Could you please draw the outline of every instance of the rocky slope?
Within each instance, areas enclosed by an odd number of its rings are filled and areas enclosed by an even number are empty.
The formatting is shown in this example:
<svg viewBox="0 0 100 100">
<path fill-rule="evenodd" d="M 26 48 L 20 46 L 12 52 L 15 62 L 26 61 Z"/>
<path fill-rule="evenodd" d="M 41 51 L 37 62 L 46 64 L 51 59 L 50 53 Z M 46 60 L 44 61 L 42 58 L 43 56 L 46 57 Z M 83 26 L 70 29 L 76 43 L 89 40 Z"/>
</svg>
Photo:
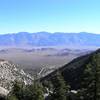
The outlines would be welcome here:
<svg viewBox="0 0 100 100">
<path fill-rule="evenodd" d="M 8 90 L 2 87 L 0 87 L 0 96 L 5 96 L 10 92 Z"/>
<path fill-rule="evenodd" d="M 13 63 L 3 60 L 0 60 L 0 88 L 1 86 L 0 91 L 1 91 L 0 94 L 2 92 L 1 89 L 2 91 L 1 87 L 2 88 L 9 90 L 10 90 L 12 86 L 12 82 L 15 80 L 23 81 L 25 84 L 30 84 L 32 82 L 33 78 L 29 75 L 27 74 L 22 70 L 18 68 L 18 65 L 14 65 Z"/>
</svg>

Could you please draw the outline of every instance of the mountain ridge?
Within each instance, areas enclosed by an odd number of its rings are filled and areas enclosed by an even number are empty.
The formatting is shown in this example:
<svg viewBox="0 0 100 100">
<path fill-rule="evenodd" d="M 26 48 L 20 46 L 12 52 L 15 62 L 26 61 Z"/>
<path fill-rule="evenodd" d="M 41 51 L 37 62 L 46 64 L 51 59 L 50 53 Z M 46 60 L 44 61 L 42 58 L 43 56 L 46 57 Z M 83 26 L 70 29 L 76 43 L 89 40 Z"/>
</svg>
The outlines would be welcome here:
<svg viewBox="0 0 100 100">
<path fill-rule="evenodd" d="M 66 82 L 68 82 L 70 85 L 72 89 L 79 89 L 80 87 L 80 81 L 82 80 L 82 76 L 87 64 L 89 64 L 92 60 L 93 56 L 96 54 L 100 54 L 100 49 L 97 50 L 92 52 L 92 53 L 81 56 L 77 58 L 76 58 L 67 64 L 66 64 L 58 69 L 52 72 L 46 76 L 42 78 L 41 77 L 41 82 L 44 82 L 45 80 L 48 81 L 52 81 L 53 78 L 57 72 L 60 72 L 64 78 Z"/>
<path fill-rule="evenodd" d="M 45 32 L 37 32 L 33 33 L 23 32 L 18 32 L 20 33 L 6 34 L 1 34 L 0 37 L 0 46 L 17 46 L 15 47 L 20 46 L 75 46 L 73 45 L 80 46 L 100 46 L 99 39 L 100 41 L 100 34 L 89 33 L 85 32 L 75 33 L 69 33 L 57 32 L 53 33 Z"/>
</svg>

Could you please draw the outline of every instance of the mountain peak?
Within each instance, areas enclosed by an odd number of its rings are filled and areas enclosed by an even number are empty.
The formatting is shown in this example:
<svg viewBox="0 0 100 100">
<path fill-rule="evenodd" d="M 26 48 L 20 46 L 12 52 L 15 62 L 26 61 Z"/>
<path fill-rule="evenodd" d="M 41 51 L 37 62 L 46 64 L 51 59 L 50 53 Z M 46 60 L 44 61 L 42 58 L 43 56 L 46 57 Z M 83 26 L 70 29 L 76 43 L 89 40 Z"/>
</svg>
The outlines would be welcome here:
<svg viewBox="0 0 100 100">
<path fill-rule="evenodd" d="M 78 34 L 88 34 L 88 32 L 81 32 Z"/>
<path fill-rule="evenodd" d="M 19 33 L 15 33 L 18 34 L 29 34 L 29 32 L 17 32 Z"/>
</svg>

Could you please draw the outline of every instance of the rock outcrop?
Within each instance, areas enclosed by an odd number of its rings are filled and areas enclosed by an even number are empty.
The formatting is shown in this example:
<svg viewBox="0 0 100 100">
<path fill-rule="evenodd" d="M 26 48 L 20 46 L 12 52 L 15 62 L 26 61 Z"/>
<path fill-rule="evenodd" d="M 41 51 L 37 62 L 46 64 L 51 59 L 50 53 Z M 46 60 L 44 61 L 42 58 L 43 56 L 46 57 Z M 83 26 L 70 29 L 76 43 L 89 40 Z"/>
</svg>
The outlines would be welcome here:
<svg viewBox="0 0 100 100">
<path fill-rule="evenodd" d="M 14 82 L 16 80 L 24 82 L 26 84 L 31 84 L 31 83 L 34 79 L 29 75 L 24 72 L 23 70 L 18 68 L 18 65 L 16 65 L 8 61 L 2 60 L 1 58 L 0 63 L 0 94 L 2 95 L 6 95 L 12 87 L 12 82 Z"/>
</svg>

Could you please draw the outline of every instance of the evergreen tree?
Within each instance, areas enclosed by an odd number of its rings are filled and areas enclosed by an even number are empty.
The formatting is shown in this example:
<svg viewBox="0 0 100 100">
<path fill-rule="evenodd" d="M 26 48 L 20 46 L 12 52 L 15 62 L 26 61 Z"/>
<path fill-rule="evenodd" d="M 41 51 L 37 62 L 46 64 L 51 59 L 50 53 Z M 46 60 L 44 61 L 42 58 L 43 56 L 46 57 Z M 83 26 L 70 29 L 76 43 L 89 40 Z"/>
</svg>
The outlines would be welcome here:
<svg viewBox="0 0 100 100">
<path fill-rule="evenodd" d="M 7 100 L 14 100 L 12 99 L 17 100 L 24 100 L 24 92 L 25 86 L 23 82 L 14 81 L 16 82 L 13 83 L 13 87 L 12 90 L 9 94 L 7 98 L 9 99 Z"/>
<path fill-rule="evenodd" d="M 16 96 L 12 95 L 11 95 L 6 99 L 9 100 L 18 100 L 18 98 Z"/>
<path fill-rule="evenodd" d="M 52 91 L 53 91 L 53 85 L 51 81 L 49 81 L 45 80 L 42 84 L 43 84 L 45 93 L 48 93 L 49 90 L 49 92 Z M 48 91 L 47 91 L 47 90 L 48 90 Z"/>
<path fill-rule="evenodd" d="M 53 94 L 51 96 L 52 100 L 67 100 L 67 93 L 69 89 L 68 86 L 67 88 L 65 82 L 63 78 L 59 72 L 57 72 L 57 73 L 52 80 L 54 91 L 53 89 Z"/>
<path fill-rule="evenodd" d="M 44 95 L 43 88 L 42 84 L 41 84 L 38 82 L 34 82 L 33 87 L 33 100 L 44 100 Z"/>
<path fill-rule="evenodd" d="M 100 54 L 97 54 L 93 55 L 93 56 L 89 64 L 87 64 L 86 68 L 85 68 L 83 76 L 82 87 L 79 92 L 80 96 L 80 99 L 85 100 L 100 100 Z"/>
<path fill-rule="evenodd" d="M 95 54 L 93 58 L 93 63 L 92 63 L 94 67 L 95 73 L 95 91 L 93 92 L 95 92 L 94 96 L 94 100 L 99 100 L 100 100 L 100 52 L 99 54 Z M 96 98 L 97 99 L 95 99 L 95 98 Z"/>
<path fill-rule="evenodd" d="M 10 92 L 7 98 L 7 100 L 44 100 L 44 96 L 43 89 L 42 85 L 38 82 L 34 82 L 33 84 L 29 85 L 24 86 L 26 85 L 22 83 L 16 81 L 14 84 L 12 91 Z"/>
</svg>

